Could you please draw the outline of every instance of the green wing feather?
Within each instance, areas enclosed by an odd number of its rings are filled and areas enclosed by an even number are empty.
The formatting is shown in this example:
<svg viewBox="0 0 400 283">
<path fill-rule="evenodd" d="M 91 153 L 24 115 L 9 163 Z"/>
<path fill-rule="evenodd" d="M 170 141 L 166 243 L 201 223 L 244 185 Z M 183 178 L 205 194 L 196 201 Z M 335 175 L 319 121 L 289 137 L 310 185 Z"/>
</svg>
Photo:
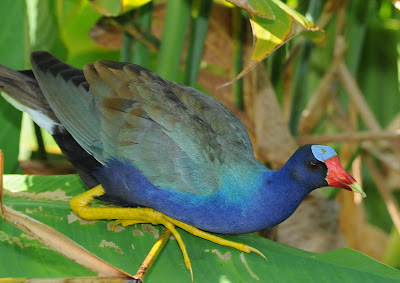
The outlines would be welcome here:
<svg viewBox="0 0 400 283">
<path fill-rule="evenodd" d="M 84 67 L 84 75 L 90 87 L 89 92 L 84 86 L 75 84 L 61 75 L 33 65 L 35 74 L 50 105 L 62 123 L 82 147 L 103 164 L 110 158 L 131 160 L 156 186 L 200 194 L 211 194 L 221 186 L 222 170 L 239 162 L 244 165 L 247 159 L 249 165 L 255 164 L 251 143 L 246 130 L 243 125 L 228 109 L 211 97 L 192 88 L 164 80 L 155 74 L 139 66 L 132 64 L 100 60 Z"/>
</svg>

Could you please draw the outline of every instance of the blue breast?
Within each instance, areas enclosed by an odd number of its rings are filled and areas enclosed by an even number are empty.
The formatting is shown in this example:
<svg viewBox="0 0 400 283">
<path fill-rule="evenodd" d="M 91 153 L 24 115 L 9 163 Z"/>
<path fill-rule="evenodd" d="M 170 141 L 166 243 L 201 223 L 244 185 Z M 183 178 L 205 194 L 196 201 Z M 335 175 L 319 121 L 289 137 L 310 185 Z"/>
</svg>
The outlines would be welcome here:
<svg viewBox="0 0 400 283">
<path fill-rule="evenodd" d="M 229 176 L 226 177 L 227 181 L 214 194 L 206 195 L 197 195 L 192 193 L 175 191 L 171 188 L 159 188 L 155 186 L 129 161 L 110 160 L 105 167 L 97 169 L 94 174 L 102 184 L 108 196 L 122 198 L 133 206 L 137 205 L 151 207 L 173 218 L 207 231 L 219 233 L 234 234 L 252 232 L 276 225 L 290 216 L 304 197 L 298 202 L 298 197 L 292 195 L 290 199 L 286 200 L 283 190 L 287 190 L 289 186 L 281 186 L 274 178 L 274 172 L 267 169 L 257 170 L 241 182 L 231 182 Z"/>
</svg>

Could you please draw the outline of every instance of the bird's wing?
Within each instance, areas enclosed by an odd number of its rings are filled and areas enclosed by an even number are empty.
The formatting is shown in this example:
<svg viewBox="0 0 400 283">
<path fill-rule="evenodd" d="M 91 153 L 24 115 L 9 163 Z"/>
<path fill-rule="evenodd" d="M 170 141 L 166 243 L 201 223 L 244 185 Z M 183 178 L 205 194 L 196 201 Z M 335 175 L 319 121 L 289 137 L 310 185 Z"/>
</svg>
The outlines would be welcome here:
<svg viewBox="0 0 400 283">
<path fill-rule="evenodd" d="M 89 88 L 86 88 L 83 82 L 73 81 L 62 72 L 55 75 L 54 67 L 42 72 L 48 89 L 44 92 L 47 99 L 57 100 L 49 103 L 62 123 L 80 144 L 98 160 L 104 164 L 109 159 L 128 159 L 157 186 L 199 194 L 210 194 L 220 187 L 222 165 L 229 163 L 231 157 L 239 158 L 248 155 L 253 156 L 251 144 L 246 131 L 238 119 L 228 110 L 218 102 L 210 97 L 191 88 L 163 80 L 155 74 L 137 65 L 107 61 L 100 61 L 85 66 L 84 72 Z"/>
<path fill-rule="evenodd" d="M 88 84 L 83 74 L 82 70 L 76 68 L 61 61 L 48 52 L 41 51 L 32 53 L 31 58 L 32 70 L 38 82 L 44 96 L 56 116 L 61 123 L 73 137 L 86 151 L 94 156 L 100 163 L 104 163 L 99 132 L 100 128 L 99 112 L 96 106 L 96 102 L 90 93 Z"/>
<path fill-rule="evenodd" d="M 220 137 L 230 144 L 230 146 L 247 153 L 253 154 L 252 144 L 247 131 L 245 127 L 239 119 L 228 109 L 222 104 L 212 97 L 191 87 L 173 82 L 168 82 L 170 88 L 180 100 L 183 103 L 192 111 L 194 115 L 198 117 L 203 121 Z"/>
</svg>

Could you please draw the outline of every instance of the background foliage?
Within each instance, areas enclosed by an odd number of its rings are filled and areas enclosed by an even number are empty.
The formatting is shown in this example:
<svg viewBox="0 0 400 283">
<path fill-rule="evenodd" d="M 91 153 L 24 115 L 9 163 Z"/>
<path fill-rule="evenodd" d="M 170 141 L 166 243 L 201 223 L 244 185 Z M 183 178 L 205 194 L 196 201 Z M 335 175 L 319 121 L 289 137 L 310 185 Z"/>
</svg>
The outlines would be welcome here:
<svg viewBox="0 0 400 283">
<path fill-rule="evenodd" d="M 400 223 L 398 204 L 399 190 L 400 153 L 399 132 L 400 126 L 399 64 L 399 13 L 389 0 L 373 1 L 354 0 L 330 1 L 316 0 L 300 1 L 290 0 L 286 3 L 327 31 L 326 46 L 317 46 L 301 36 L 297 36 L 275 52 L 242 79 L 227 87 L 215 89 L 220 85 L 234 79 L 251 62 L 252 34 L 248 23 L 249 15 L 240 9 L 228 7 L 218 2 L 174 0 L 167 3 L 152 2 L 131 11 L 130 1 L 115 1 L 118 6 L 104 7 L 102 1 L 66 0 L 0 1 L 0 17 L 5 24 L 0 26 L 0 63 L 15 69 L 29 69 L 28 55 L 35 50 L 46 50 L 78 67 L 99 59 L 131 61 L 145 66 L 169 79 L 195 86 L 212 94 L 239 116 L 250 132 L 258 158 L 274 168 L 281 167 L 296 146 L 305 143 L 328 143 L 337 149 L 347 169 L 352 168 L 357 179 L 361 180 L 368 196 L 365 202 L 347 193 L 336 194 L 330 189 L 325 189 L 325 196 L 313 196 L 317 203 L 325 204 L 326 198 L 334 198 L 341 203 L 341 215 L 318 209 L 318 218 L 327 213 L 334 214 L 330 222 L 340 221 L 336 228 L 345 238 L 345 245 L 359 250 L 394 267 L 400 267 L 399 237 Z M 21 132 L 21 114 L 0 97 L 0 147 L 6 155 L 5 173 L 18 173 L 22 171 L 18 164 L 19 141 L 21 133 L 21 147 L 25 158 L 59 160 L 53 141 L 44 133 L 45 148 L 41 146 L 41 134 L 26 118 Z M 305 238 L 324 239 L 324 234 L 295 226 L 297 234 L 305 234 L 299 242 L 306 242 Z M 69 171 L 68 167 L 41 162 L 46 171 Z M 291 245 L 299 240 L 288 239 L 278 231 L 278 240 Z M 31 172 L 38 163 L 21 163 L 25 172 Z M 327 251 L 344 245 L 333 245 L 317 251 Z M 105 18 L 101 13 L 115 16 Z M 22 276 L 19 272 L 8 276 Z"/>
</svg>

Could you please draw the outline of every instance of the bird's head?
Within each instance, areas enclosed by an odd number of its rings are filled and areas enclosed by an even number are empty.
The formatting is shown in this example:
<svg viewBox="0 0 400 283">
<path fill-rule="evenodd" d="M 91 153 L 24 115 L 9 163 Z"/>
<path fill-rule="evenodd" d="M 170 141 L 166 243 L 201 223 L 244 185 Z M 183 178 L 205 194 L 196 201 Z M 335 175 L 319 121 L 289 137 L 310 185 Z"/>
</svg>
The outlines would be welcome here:
<svg viewBox="0 0 400 283">
<path fill-rule="evenodd" d="M 329 186 L 341 188 L 359 193 L 364 197 L 367 196 L 355 179 L 348 173 L 344 170 L 334 149 L 328 146 L 320 145 L 306 145 L 299 148 L 288 161 L 290 170 L 290 178 L 303 185 L 302 186 L 311 190 L 325 186 Z"/>
</svg>

